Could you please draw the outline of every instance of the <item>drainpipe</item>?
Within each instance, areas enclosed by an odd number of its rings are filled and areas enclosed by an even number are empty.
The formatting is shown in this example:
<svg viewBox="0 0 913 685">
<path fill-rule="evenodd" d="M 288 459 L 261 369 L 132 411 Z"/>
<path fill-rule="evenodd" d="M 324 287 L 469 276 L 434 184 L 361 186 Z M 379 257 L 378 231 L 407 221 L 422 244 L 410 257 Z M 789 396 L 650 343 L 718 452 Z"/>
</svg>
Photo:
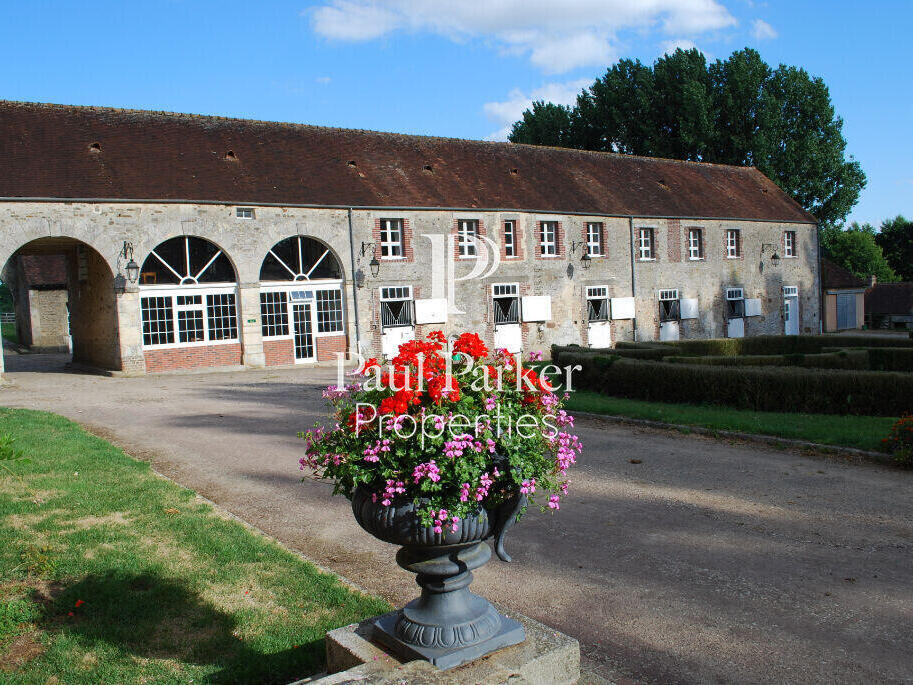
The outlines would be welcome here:
<svg viewBox="0 0 913 685">
<path fill-rule="evenodd" d="M 824 290 L 822 274 L 822 260 L 820 242 L 820 224 L 816 222 L 815 229 L 817 260 L 817 269 L 819 316 L 819 335 L 824 333 L 823 325 L 825 313 L 824 294 Z"/>
<path fill-rule="evenodd" d="M 631 294 L 632 298 L 636 298 L 635 261 L 634 246 L 633 241 L 634 233 L 633 220 L 633 216 L 629 216 L 629 247 L 630 255 L 631 277 Z M 633 341 L 637 342 L 636 316 L 632 321 L 633 331 Z M 635 303 L 635 316 L 636 314 L 636 301 Z"/>
<path fill-rule="evenodd" d="M 356 276 L 356 265 L 354 247 L 353 214 L 353 208 L 349 206 L 348 211 L 348 226 L 352 282 L 353 313 L 354 317 L 356 350 L 359 355 L 361 354 L 361 347 L 359 315 Z"/>
</svg>

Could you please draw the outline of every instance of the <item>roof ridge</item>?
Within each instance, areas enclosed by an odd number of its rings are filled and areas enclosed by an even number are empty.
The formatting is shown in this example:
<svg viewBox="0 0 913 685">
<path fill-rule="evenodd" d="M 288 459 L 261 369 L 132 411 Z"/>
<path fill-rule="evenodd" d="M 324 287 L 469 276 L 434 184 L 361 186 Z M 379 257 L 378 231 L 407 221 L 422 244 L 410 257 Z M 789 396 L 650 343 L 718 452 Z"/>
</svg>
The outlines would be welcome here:
<svg viewBox="0 0 913 685">
<path fill-rule="evenodd" d="M 350 128 L 274 120 L 268 120 L 164 110 L 150 110 L 94 105 L 77 105 L 57 103 L 0 99 L 0 106 L 8 105 L 65 110 L 83 110 L 102 113 L 107 112 L 135 115 L 150 115 L 190 120 L 208 120 L 220 122 L 240 122 L 251 124 L 359 133 L 434 141 L 446 141 L 477 144 L 481 146 L 519 147 L 537 150 L 552 150 L 564 153 L 572 153 L 660 163 L 669 163 L 720 168 L 743 171 L 757 171 L 756 167 L 681 159 L 555 146 L 514 143 L 507 141 L 489 141 L 476 139 L 374 130 L 375 129 Z"/>
</svg>

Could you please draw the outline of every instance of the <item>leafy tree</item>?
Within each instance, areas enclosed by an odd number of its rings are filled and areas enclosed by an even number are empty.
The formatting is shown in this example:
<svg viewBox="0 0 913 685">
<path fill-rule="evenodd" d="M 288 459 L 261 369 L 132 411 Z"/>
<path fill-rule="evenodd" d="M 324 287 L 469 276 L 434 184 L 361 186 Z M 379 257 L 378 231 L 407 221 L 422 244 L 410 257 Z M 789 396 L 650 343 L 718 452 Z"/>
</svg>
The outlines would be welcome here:
<svg viewBox="0 0 913 685">
<path fill-rule="evenodd" d="M 568 107 L 542 101 L 537 101 L 532 104 L 532 109 L 524 111 L 522 120 L 513 124 L 509 139 L 515 143 L 523 143 L 548 146 L 567 146 L 570 117 L 570 111 Z"/>
<path fill-rule="evenodd" d="M 823 226 L 820 234 L 822 247 L 832 261 L 851 272 L 858 277 L 867 280 L 873 273 L 879 282 L 892 282 L 898 279 L 885 258 L 881 248 L 876 242 L 876 231 L 870 224 L 860 224 L 853 222 L 849 227 Z"/>
<path fill-rule="evenodd" d="M 629 59 L 619 61 L 579 95 L 573 108 L 536 102 L 511 129 L 510 141 L 741 165 L 755 165 L 822 222 L 835 223 L 842 221 L 856 202 L 867 180 L 858 162 L 847 156 L 842 119 L 836 115 L 825 83 L 802 69 L 781 65 L 773 71 L 754 50 L 744 49 L 708 66 L 702 53 L 692 48 L 661 57 L 651 67 Z"/>
<path fill-rule="evenodd" d="M 874 238 L 883 251 L 886 259 L 901 280 L 906 281 L 913 281 L 913 222 L 900 215 L 894 218 L 883 222 L 880 231 Z"/>
<path fill-rule="evenodd" d="M 6 283 L 0 282 L 0 312 L 9 312 L 13 311 L 13 301 L 12 294 L 9 287 Z"/>
</svg>

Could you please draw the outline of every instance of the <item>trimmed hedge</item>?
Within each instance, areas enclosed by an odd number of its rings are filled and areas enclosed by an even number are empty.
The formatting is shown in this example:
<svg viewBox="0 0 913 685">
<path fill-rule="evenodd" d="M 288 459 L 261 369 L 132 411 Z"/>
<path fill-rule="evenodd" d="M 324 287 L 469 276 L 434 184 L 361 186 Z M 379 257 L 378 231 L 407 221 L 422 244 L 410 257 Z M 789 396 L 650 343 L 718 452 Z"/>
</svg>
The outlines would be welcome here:
<svg viewBox="0 0 913 685">
<path fill-rule="evenodd" d="M 741 338 L 701 339 L 643 343 L 619 342 L 616 346 L 625 349 L 648 348 L 669 349 L 677 356 L 727 356 L 750 355 L 814 354 L 823 352 L 825 347 L 834 348 L 905 348 L 910 346 L 908 339 L 886 336 L 836 335 L 801 335 L 797 336 L 757 336 Z"/>
<path fill-rule="evenodd" d="M 573 374 L 575 388 L 592 390 L 615 396 L 652 401 L 698 404 L 713 404 L 762 411 L 889 416 L 899 416 L 913 409 L 913 374 L 851 370 L 832 370 L 774 367 L 741 367 L 671 363 L 620 358 L 616 355 L 575 354 L 566 348 L 555 348 L 552 362 L 562 366 L 579 365 L 583 368 Z"/>
<path fill-rule="evenodd" d="M 698 364 L 720 366 L 797 366 L 811 368 L 870 370 L 869 357 L 866 350 L 840 350 L 832 353 L 822 354 L 753 355 L 739 356 L 696 357 L 670 356 L 665 357 L 664 361 L 672 363 Z"/>
<path fill-rule="evenodd" d="M 867 350 L 870 369 L 882 371 L 913 372 L 913 347 L 905 348 L 885 348 L 871 349 Z"/>
</svg>

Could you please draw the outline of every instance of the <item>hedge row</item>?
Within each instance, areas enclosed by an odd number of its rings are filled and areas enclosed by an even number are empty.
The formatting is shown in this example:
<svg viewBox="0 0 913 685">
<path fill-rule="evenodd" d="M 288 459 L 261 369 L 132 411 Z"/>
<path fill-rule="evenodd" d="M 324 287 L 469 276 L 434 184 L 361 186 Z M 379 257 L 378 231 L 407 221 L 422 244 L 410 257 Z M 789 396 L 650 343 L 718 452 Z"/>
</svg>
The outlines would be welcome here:
<svg viewBox="0 0 913 685">
<path fill-rule="evenodd" d="M 887 348 L 871 349 L 867 350 L 869 362 L 869 368 L 873 370 L 907 372 L 913 372 L 913 347 L 905 348 Z"/>
<path fill-rule="evenodd" d="M 658 343 L 627 343 L 623 345 L 620 341 L 617 346 L 627 349 L 650 348 L 669 349 L 678 356 L 726 356 L 749 355 L 813 354 L 822 352 L 824 347 L 901 348 L 910 346 L 909 340 L 901 337 L 848 335 L 835 336 L 831 335 L 802 335 L 798 336 L 757 336 L 741 338 L 735 338 L 683 340 Z"/>
<path fill-rule="evenodd" d="M 841 350 L 830 353 L 820 354 L 753 355 L 739 356 L 694 357 L 676 356 L 666 356 L 663 360 L 670 363 L 678 363 L 723 366 L 797 366 L 809 368 L 870 370 L 869 356 L 866 350 Z M 878 370 L 894 370 L 882 368 Z"/>
<path fill-rule="evenodd" d="M 711 404 L 761 411 L 898 416 L 913 409 L 913 374 L 848 370 L 832 370 L 774 367 L 739 367 L 670 363 L 619 358 L 614 355 L 575 354 L 570 348 L 554 348 L 553 362 L 562 366 L 573 364 L 583 367 L 573 375 L 574 389 L 586 389 L 626 398 L 676 403 Z"/>
</svg>

